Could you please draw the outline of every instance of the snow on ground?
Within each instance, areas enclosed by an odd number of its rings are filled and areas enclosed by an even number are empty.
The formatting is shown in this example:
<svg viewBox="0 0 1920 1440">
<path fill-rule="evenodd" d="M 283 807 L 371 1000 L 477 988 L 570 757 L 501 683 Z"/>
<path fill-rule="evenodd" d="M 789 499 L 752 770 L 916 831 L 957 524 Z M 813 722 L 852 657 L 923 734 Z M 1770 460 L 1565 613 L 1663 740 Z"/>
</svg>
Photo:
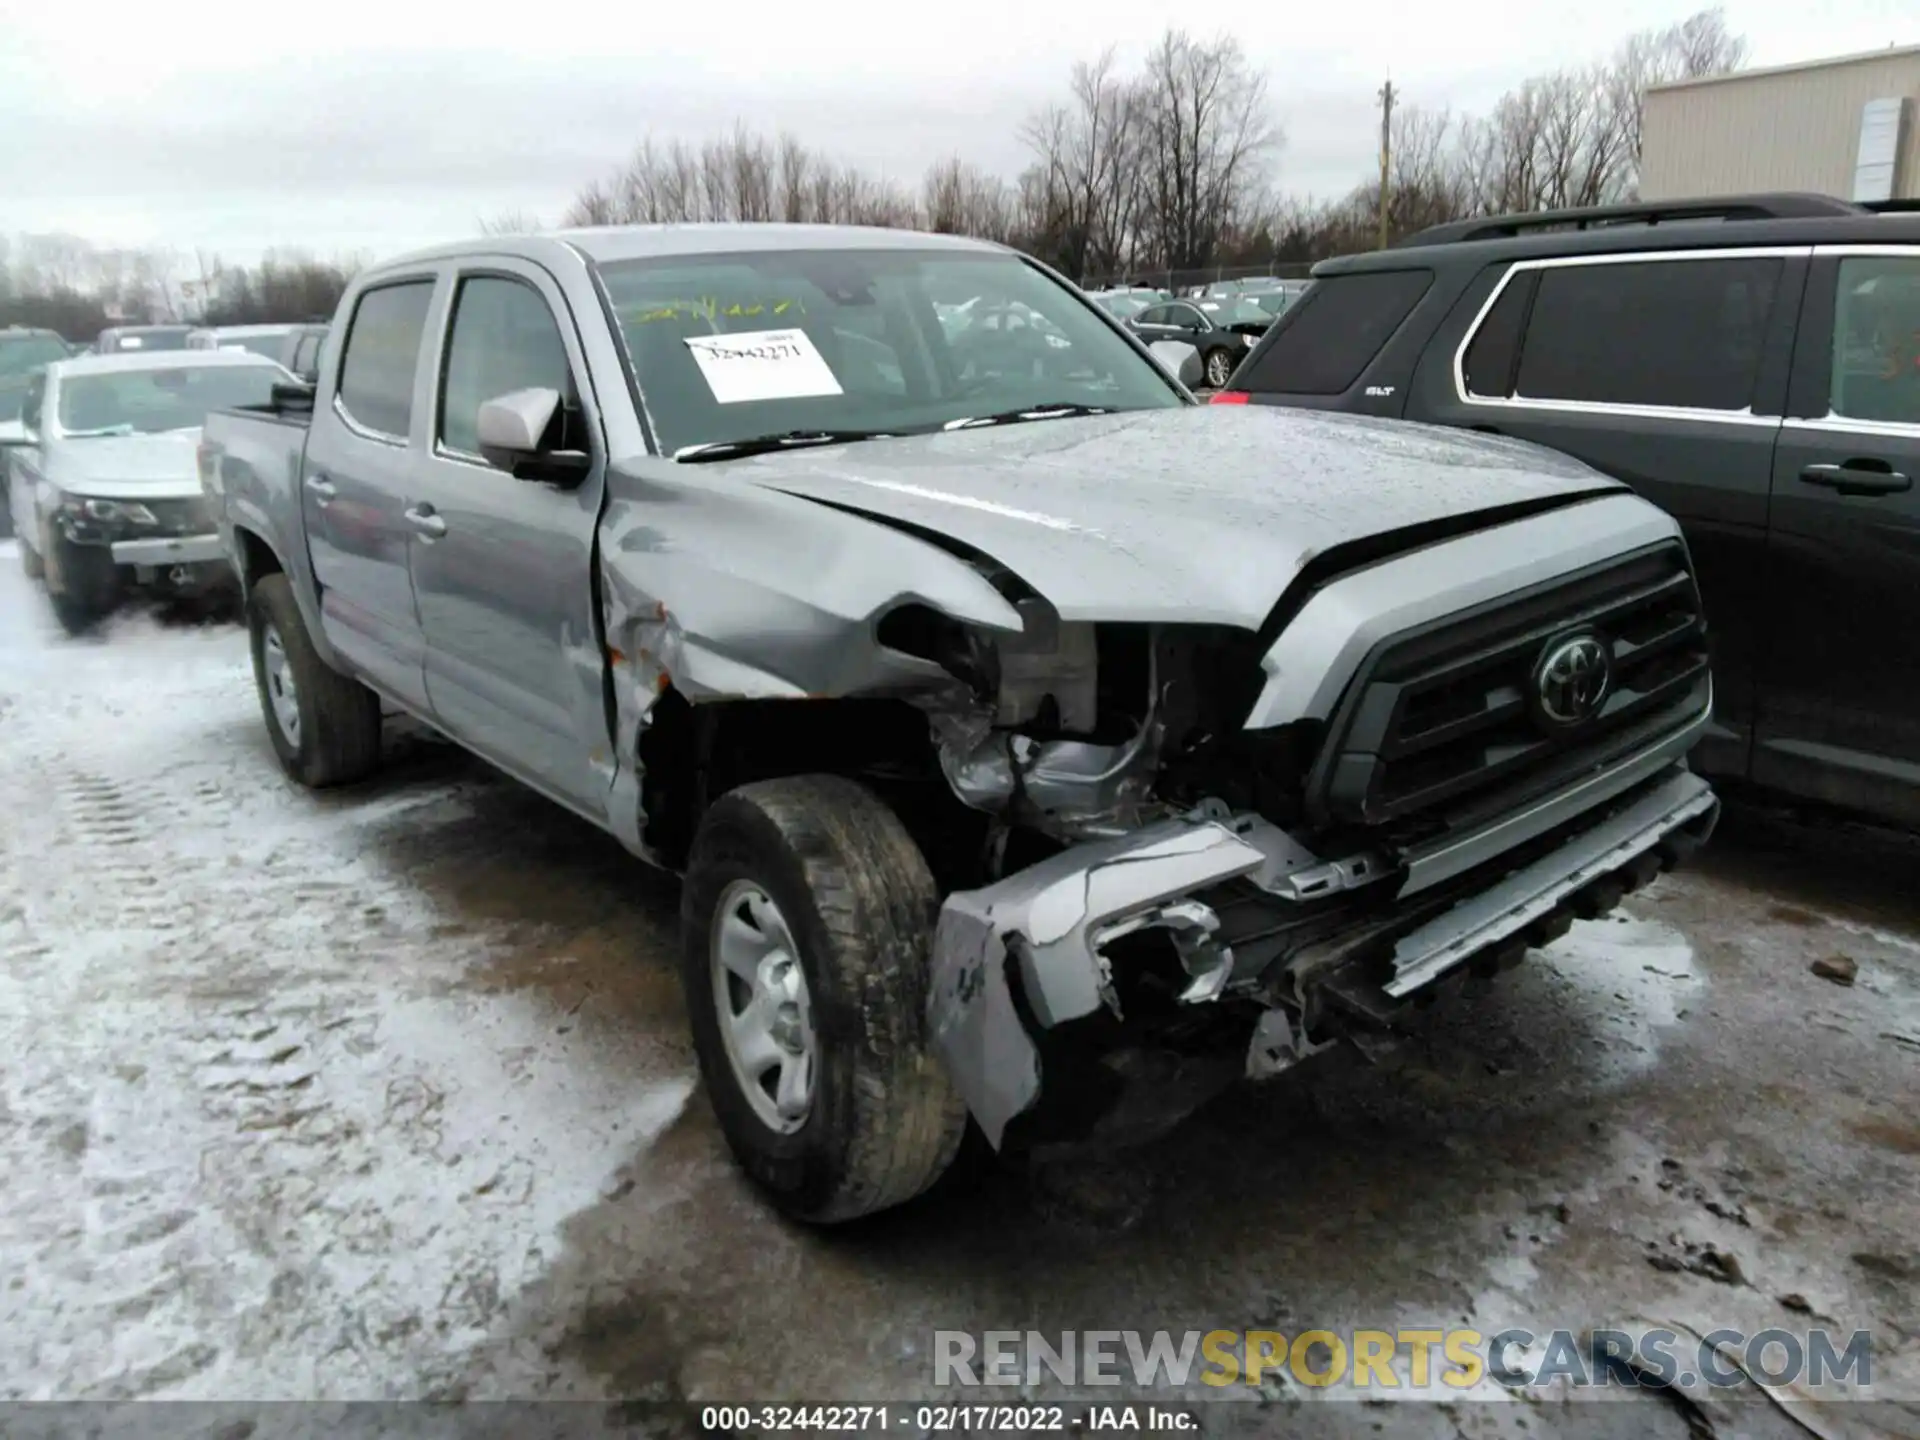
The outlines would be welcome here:
<svg viewBox="0 0 1920 1440">
<path fill-rule="evenodd" d="M 346 792 L 311 796 L 282 780 L 265 741 L 242 631 L 131 612 L 88 640 L 66 639 L 0 545 L 0 1273 L 0 1397 L 689 1396 L 697 1399 L 898 1398 L 928 1394 L 933 1329 L 1040 1329 L 1583 1325 L 1637 1313 L 1749 1328 L 1810 1322 L 1779 1299 L 1793 1293 L 1839 1328 L 1873 1327 L 1882 1381 L 1920 1395 L 1914 1073 L 1920 1054 L 1920 943 L 1910 855 L 1863 859 L 1834 836 L 1728 825 L 1702 862 L 1494 983 L 1436 1005 L 1402 1067 L 1344 1064 L 1232 1094 L 1148 1151 L 983 1176 L 853 1230 L 822 1237 L 778 1222 L 731 1168 L 694 1081 L 673 961 L 674 889 L 577 821 L 441 745 L 398 735 L 387 774 Z M 1219 1427 L 1340 1433 L 1354 1411 L 1282 1388 Z M 1553 1406 L 1499 1406 L 1476 1434 L 1589 1428 Z M 1860 963 L 1850 989 L 1810 975 L 1810 962 L 1841 951 Z M 1399 1405 L 1408 1433 L 1454 1434 L 1451 1413 Z M 1680 1433 L 1678 1412 L 1636 1407 L 1624 1433 Z M 1737 1276 L 1703 1273 L 1700 1246 L 1734 1256 Z"/>
</svg>

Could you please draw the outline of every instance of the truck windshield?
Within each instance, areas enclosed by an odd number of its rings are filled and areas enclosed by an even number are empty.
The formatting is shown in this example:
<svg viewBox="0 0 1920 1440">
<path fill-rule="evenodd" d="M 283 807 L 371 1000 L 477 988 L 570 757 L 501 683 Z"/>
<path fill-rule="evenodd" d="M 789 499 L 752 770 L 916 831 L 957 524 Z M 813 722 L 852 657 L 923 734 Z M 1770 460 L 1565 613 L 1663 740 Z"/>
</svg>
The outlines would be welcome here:
<svg viewBox="0 0 1920 1440">
<path fill-rule="evenodd" d="M 1169 379 L 1078 295 L 1014 256 L 913 250 L 756 252 L 611 262 L 600 267 L 651 422 L 665 453 L 770 435 L 928 432 L 979 416 L 1168 408 L 1186 403 Z"/>
<path fill-rule="evenodd" d="M 290 378 L 277 365 L 247 364 L 159 368 L 63 377 L 58 389 L 58 414 L 61 431 L 80 436 L 151 434 L 200 427 L 211 410 L 268 403 L 274 382 Z"/>
</svg>

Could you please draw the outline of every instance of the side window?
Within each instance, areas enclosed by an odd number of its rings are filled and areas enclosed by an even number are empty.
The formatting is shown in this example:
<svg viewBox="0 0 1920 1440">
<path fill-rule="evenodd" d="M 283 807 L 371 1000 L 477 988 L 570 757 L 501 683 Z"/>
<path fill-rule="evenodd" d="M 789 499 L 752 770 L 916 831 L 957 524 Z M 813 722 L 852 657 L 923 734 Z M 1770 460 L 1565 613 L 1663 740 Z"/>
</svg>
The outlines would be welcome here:
<svg viewBox="0 0 1920 1440">
<path fill-rule="evenodd" d="M 1170 323 L 1185 329 L 1208 329 L 1207 323 L 1201 312 L 1192 306 L 1178 305 L 1170 307 Z"/>
<path fill-rule="evenodd" d="M 27 385 L 21 405 L 20 420 L 24 428 L 38 432 L 41 427 L 46 383 L 45 373 L 41 372 L 32 376 Z"/>
<path fill-rule="evenodd" d="M 351 320 L 339 376 L 338 399 L 343 408 L 360 425 L 383 434 L 405 438 L 410 432 L 413 388 L 420 346 L 434 283 L 425 279 L 371 288 L 360 297 Z"/>
<path fill-rule="evenodd" d="M 1834 416 L 1871 422 L 1920 426 L 1920 256 L 1843 258 L 1838 270 L 1829 409 Z"/>
<path fill-rule="evenodd" d="M 1434 275 L 1429 269 L 1363 272 L 1322 278 L 1286 311 L 1269 333 L 1271 338 L 1243 363 L 1233 380 L 1237 388 L 1264 393 L 1337 395 L 1349 390 L 1430 288 Z"/>
<path fill-rule="evenodd" d="M 1162 305 L 1147 307 L 1137 318 L 1138 323 L 1148 325 L 1165 325 L 1170 323 L 1169 314 L 1171 307 Z"/>
<path fill-rule="evenodd" d="M 1522 271 L 1511 276 L 1491 309 L 1484 315 L 1467 349 L 1462 366 L 1468 395 L 1486 398 L 1504 398 L 1512 395 L 1523 329 L 1539 278 L 1539 271 Z"/>
<path fill-rule="evenodd" d="M 1519 362 L 1515 393 L 1525 398 L 1734 411 L 1750 405 L 1783 260 L 1756 258 L 1649 261 L 1550 268 L 1541 275 Z"/>
<path fill-rule="evenodd" d="M 562 336 L 546 300 L 534 289 L 521 281 L 478 275 L 462 280 L 456 300 L 446 359 L 438 438 L 445 447 L 466 454 L 478 454 L 477 414 L 483 401 L 527 388 L 551 388 L 570 400 L 574 394 Z"/>
</svg>

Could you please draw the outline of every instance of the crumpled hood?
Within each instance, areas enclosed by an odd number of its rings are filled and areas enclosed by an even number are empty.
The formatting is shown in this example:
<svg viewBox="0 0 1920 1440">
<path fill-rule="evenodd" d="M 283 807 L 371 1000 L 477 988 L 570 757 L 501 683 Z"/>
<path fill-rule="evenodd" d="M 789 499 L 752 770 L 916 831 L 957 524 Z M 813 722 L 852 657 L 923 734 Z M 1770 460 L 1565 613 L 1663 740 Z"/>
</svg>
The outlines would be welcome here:
<svg viewBox="0 0 1920 1440">
<path fill-rule="evenodd" d="M 1425 425 L 1270 407 L 1207 406 L 1032 422 L 783 453 L 727 463 L 727 476 L 945 535 L 1000 561 L 1046 596 L 1066 619 L 1219 623 L 1257 629 L 1306 562 L 1337 545 L 1471 512 L 1625 488 L 1579 462 L 1532 444 Z"/>
<path fill-rule="evenodd" d="M 201 432 L 197 429 L 149 435 L 60 439 L 55 442 L 48 457 L 47 476 L 52 483 L 65 491 L 98 498 L 131 499 L 193 498 L 202 494 L 196 454 Z"/>
</svg>

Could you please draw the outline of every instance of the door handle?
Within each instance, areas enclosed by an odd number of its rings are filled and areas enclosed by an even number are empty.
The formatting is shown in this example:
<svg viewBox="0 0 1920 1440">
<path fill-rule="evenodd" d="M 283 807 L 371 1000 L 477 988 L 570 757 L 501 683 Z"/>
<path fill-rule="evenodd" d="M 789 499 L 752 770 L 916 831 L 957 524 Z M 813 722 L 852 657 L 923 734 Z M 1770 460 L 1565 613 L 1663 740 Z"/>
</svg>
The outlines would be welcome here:
<svg viewBox="0 0 1920 1440">
<path fill-rule="evenodd" d="M 443 536 L 448 532 L 445 520 L 438 515 L 430 504 L 424 503 L 410 508 L 403 512 L 406 520 L 424 539 L 433 540 Z"/>
<path fill-rule="evenodd" d="M 1909 475 L 1894 471 L 1885 461 L 1854 459 L 1841 464 L 1822 463 L 1809 465 L 1800 472 L 1799 478 L 1802 482 L 1836 490 L 1842 495 L 1869 497 L 1905 493 L 1913 487 Z"/>
<path fill-rule="evenodd" d="M 323 474 L 316 472 L 308 476 L 305 481 L 305 487 L 316 499 L 317 503 L 323 507 L 337 495 L 336 486 Z"/>
</svg>

